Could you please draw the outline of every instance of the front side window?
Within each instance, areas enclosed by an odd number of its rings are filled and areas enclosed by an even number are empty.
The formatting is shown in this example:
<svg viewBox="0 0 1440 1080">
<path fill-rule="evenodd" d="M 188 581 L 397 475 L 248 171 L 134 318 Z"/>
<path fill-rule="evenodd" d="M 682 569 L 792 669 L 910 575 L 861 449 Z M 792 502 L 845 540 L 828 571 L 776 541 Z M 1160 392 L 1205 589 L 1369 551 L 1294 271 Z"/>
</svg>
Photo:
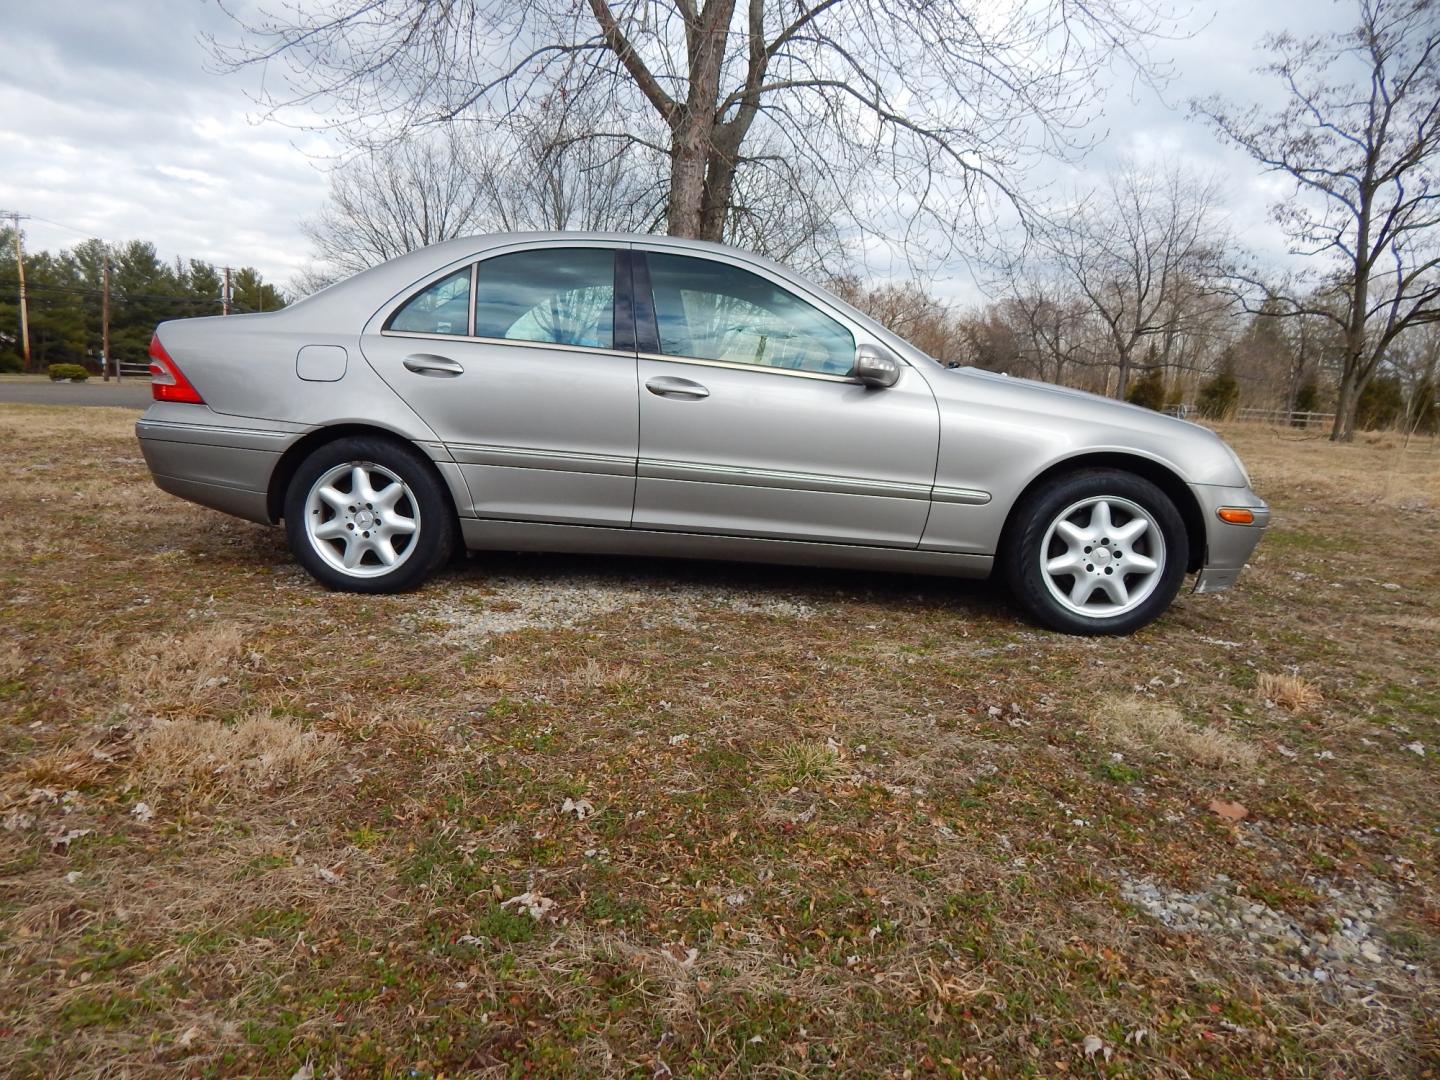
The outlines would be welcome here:
<svg viewBox="0 0 1440 1080">
<path fill-rule="evenodd" d="M 748 271 L 705 259 L 649 252 L 648 260 L 661 352 L 670 355 L 836 375 L 848 375 L 854 364 L 855 340 L 844 326 L 793 294 Z"/>
<path fill-rule="evenodd" d="M 518 252 L 489 259 L 478 265 L 475 323 L 475 336 L 498 339 L 541 342 L 602 349 L 613 349 L 614 254 L 611 250 L 583 248 L 571 249 L 557 248 Z"/>
<path fill-rule="evenodd" d="M 467 267 L 432 284 L 410 299 L 392 318 L 387 328 L 398 332 L 461 335 L 469 334 L 470 287 L 471 270 Z"/>
</svg>

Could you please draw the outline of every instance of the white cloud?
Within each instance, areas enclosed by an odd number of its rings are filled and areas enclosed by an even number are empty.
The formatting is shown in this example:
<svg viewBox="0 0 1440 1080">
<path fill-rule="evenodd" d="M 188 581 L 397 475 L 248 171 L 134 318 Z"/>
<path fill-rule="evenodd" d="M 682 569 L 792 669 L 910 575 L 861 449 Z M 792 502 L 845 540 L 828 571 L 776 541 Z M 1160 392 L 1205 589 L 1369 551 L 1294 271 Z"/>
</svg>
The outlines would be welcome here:
<svg viewBox="0 0 1440 1080">
<path fill-rule="evenodd" d="M 234 38 L 234 27 L 213 2 L 190 0 L 46 0 L 22 5 L 7 14 L 0 82 L 0 163 L 0 204 L 110 240 L 153 239 L 165 257 L 180 255 L 222 263 L 256 265 L 268 278 L 282 283 L 307 262 L 308 246 L 297 224 L 322 206 L 327 188 L 325 170 L 337 149 L 323 137 L 272 121 L 260 121 L 246 91 L 257 85 L 258 73 L 219 75 L 199 38 L 204 32 Z M 1100 144 L 1079 162 L 1046 166 L 1036 178 L 1054 194 L 1094 183 L 1121 155 L 1177 158 L 1196 171 L 1225 176 L 1229 218 L 1236 231 L 1270 260 L 1283 261 L 1286 244 L 1269 216 L 1269 205 L 1290 193 L 1284 181 L 1261 175 L 1247 157 L 1219 146 L 1207 128 L 1186 116 L 1186 100 L 1218 92 L 1248 102 L 1274 94 L 1273 83 L 1252 73 L 1261 56 L 1254 49 L 1263 33 L 1286 30 L 1305 35 L 1345 25 L 1353 17 L 1351 0 L 1322 5 L 1314 0 L 1219 0 L 1196 8 L 1193 36 L 1161 45 L 1156 54 L 1172 60 L 1178 76 L 1161 100 L 1144 88 L 1132 88 L 1118 69 L 1111 76 L 1102 113 L 1090 128 Z M 31 245 L 58 249 L 82 239 L 76 232 L 33 219 L 25 224 Z M 959 298 L 979 295 L 967 267 L 958 262 L 934 278 L 935 287 Z M 870 245 L 875 264 L 891 263 L 887 245 Z M 904 272 L 892 264 L 875 272 Z"/>
</svg>

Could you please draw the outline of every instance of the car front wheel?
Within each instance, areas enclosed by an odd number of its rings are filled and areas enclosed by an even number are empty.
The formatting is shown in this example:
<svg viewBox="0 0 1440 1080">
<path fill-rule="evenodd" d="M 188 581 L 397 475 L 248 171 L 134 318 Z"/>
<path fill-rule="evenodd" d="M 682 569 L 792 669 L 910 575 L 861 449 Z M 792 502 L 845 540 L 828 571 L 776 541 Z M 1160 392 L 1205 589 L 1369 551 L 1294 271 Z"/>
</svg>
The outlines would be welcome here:
<svg viewBox="0 0 1440 1080">
<path fill-rule="evenodd" d="M 451 512 L 440 482 L 430 465 L 413 449 L 379 438 L 359 436 L 340 439 L 320 447 L 302 462 L 287 490 L 284 511 L 287 537 L 298 562 L 321 583 L 335 590 L 371 593 L 403 591 L 417 586 L 451 556 L 454 529 Z"/>
<path fill-rule="evenodd" d="M 1188 538 L 1179 513 L 1165 493 L 1145 478 L 1119 470 L 1097 469 L 1057 477 L 1033 492 L 1017 510 L 1017 523 L 1003 557 L 1006 576 L 1013 592 L 1032 618 L 1053 629 L 1074 634 L 1127 634 L 1147 624 L 1167 609 L 1180 588 L 1189 559 Z"/>
</svg>

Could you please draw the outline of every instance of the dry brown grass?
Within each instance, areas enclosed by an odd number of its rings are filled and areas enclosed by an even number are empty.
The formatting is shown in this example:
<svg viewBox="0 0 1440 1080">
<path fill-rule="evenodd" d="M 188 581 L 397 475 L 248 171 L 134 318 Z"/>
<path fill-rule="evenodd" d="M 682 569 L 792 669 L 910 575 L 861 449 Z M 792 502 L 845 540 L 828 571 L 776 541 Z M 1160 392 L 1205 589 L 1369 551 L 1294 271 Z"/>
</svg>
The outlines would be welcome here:
<svg viewBox="0 0 1440 1080">
<path fill-rule="evenodd" d="M 256 712 L 230 724 L 207 720 L 161 720 L 136 738 L 134 771 L 138 781 L 146 790 L 185 789 L 198 793 L 262 791 L 294 783 L 324 769 L 336 755 L 337 744 L 333 738 L 309 731 L 293 720 Z"/>
<path fill-rule="evenodd" d="M 1212 769 L 1252 769 L 1258 760 L 1258 753 L 1250 743 L 1215 728 L 1198 726 L 1187 721 L 1174 705 L 1143 697 L 1126 697 L 1114 696 L 1100 701 L 1094 711 L 1094 724 L 1101 738 L 1108 743 L 1143 756 L 1168 755 L 1185 764 Z"/>
<path fill-rule="evenodd" d="M 1440 1034 L 1440 951 L 1440 828 L 1433 747 L 1440 744 L 1440 675 L 1432 643 L 1440 609 L 1434 479 L 1424 445 L 1331 444 L 1250 426 L 1232 432 L 1276 521 L 1236 590 L 1216 597 L 1182 595 L 1168 616 L 1131 638 L 1075 640 L 1035 630 L 991 589 L 949 582 L 785 569 L 486 554 L 405 596 L 339 596 L 315 587 L 292 565 L 279 532 L 228 519 L 158 493 L 143 474 L 125 413 L 0 408 L 0 451 L 22 476 L 12 510 L 40 535 L 67 536 L 65 558 L 21 548 L 0 576 L 0 1069 L 2 1076 L 290 1076 L 308 1062 L 316 1075 L 666 1075 L 1003 1076 L 1107 1073 L 1159 1080 L 1421 1075 Z M 1128 897 L 1120 882 L 1152 880 L 1167 898 L 1195 894 L 1220 881 L 1311 928 L 1364 920 L 1385 963 L 1274 951 L 1217 926 L 1180 932 Z M 1303 672 L 1324 680 L 1325 705 L 1297 715 L 1258 704 L 1259 672 Z M 528 891 L 554 901 L 540 921 L 504 901 Z M 1245 820 L 1228 824 L 1204 808 L 1218 797 L 1247 807 Z M 1085 1056 L 1084 1034 L 1097 1033 L 1114 1057 Z M 593 814 L 556 813 L 566 799 L 590 803 Z"/>
<path fill-rule="evenodd" d="M 1351 444 L 1334 444 L 1322 433 L 1244 423 L 1221 424 L 1218 431 L 1235 445 L 1253 476 L 1264 480 L 1259 489 L 1288 488 L 1301 495 L 1327 495 L 1342 505 L 1371 504 L 1440 506 L 1440 437 L 1417 436 L 1407 440 L 1393 433 L 1363 433 Z"/>
<path fill-rule="evenodd" d="M 201 710 L 220 696 L 242 668 L 242 657 L 246 657 L 246 630 L 237 624 L 223 622 L 203 626 L 183 633 L 168 635 L 146 643 L 141 657 L 121 675 L 120 695 L 151 715 L 189 714 Z"/>
<path fill-rule="evenodd" d="M 1261 697 L 1291 712 L 1303 712 L 1319 707 L 1324 697 L 1315 685 L 1299 675 L 1288 673 L 1276 673 L 1266 672 L 1259 675 L 1257 682 L 1257 691 Z"/>
</svg>

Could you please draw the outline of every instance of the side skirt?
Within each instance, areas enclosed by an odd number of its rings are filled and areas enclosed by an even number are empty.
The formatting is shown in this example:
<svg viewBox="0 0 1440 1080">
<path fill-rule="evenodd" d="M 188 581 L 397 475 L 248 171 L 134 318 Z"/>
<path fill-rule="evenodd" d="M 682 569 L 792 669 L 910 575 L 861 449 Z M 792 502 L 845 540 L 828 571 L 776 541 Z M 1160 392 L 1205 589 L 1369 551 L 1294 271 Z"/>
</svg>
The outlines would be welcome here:
<svg viewBox="0 0 1440 1080">
<path fill-rule="evenodd" d="M 984 579 L 992 572 L 993 556 L 906 549 L 763 539 L 622 528 L 595 527 L 463 518 L 459 519 L 466 547 L 474 550 L 533 551 L 596 554 L 637 555 L 877 570 Z"/>
</svg>

